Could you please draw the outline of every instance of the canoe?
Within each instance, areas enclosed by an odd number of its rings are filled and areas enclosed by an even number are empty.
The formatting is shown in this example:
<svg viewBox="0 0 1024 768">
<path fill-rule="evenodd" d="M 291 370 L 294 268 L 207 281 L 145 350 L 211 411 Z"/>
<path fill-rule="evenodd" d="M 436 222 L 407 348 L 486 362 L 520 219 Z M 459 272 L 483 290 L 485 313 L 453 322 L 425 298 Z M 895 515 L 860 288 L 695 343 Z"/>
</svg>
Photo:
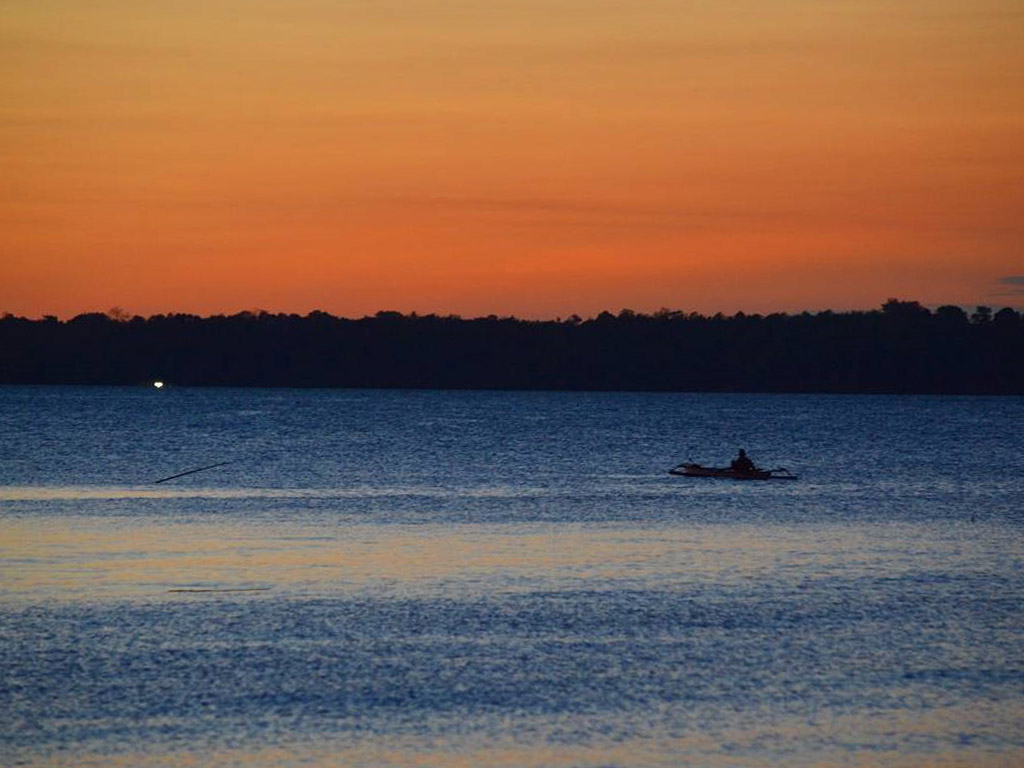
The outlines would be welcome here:
<svg viewBox="0 0 1024 768">
<path fill-rule="evenodd" d="M 796 480 L 797 477 L 784 468 L 780 468 L 769 470 L 756 470 L 752 472 L 742 472 L 729 468 L 706 467 L 699 464 L 686 462 L 670 470 L 668 474 L 690 477 L 705 477 L 744 480 Z"/>
</svg>

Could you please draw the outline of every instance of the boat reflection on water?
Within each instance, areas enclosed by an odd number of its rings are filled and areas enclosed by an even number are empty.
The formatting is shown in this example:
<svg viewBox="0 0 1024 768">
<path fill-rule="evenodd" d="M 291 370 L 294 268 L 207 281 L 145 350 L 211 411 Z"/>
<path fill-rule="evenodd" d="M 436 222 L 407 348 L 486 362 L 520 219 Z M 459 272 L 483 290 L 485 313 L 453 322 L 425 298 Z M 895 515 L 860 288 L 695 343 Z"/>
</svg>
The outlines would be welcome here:
<svg viewBox="0 0 1024 768">
<path fill-rule="evenodd" d="M 745 472 L 734 469 L 730 467 L 726 468 L 706 467 L 697 463 L 685 462 L 670 470 L 668 474 L 690 477 L 705 477 L 744 480 L 797 480 L 797 476 L 785 468 L 777 468 L 769 470 L 756 469 Z"/>
</svg>

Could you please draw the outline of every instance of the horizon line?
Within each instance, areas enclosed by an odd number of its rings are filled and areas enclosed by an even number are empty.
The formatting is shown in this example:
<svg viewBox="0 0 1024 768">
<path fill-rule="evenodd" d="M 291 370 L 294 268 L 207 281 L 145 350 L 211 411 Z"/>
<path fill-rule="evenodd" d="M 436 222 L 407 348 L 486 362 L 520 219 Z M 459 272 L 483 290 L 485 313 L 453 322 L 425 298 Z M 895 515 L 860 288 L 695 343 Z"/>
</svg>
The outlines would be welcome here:
<svg viewBox="0 0 1024 768">
<path fill-rule="evenodd" d="M 33 317 L 0 310 L 0 320 L 13 319 L 33 321 L 44 321 L 52 318 L 61 323 L 67 323 L 83 317 L 102 316 L 116 322 L 129 322 L 139 319 L 146 321 L 160 317 L 192 317 L 200 319 L 233 318 L 245 316 L 296 317 L 304 319 L 320 315 L 339 320 L 356 321 L 400 317 L 406 319 L 436 318 L 461 321 L 496 320 L 545 323 L 590 322 L 607 315 L 617 318 L 630 316 L 648 318 L 671 317 L 716 318 L 791 316 L 829 314 L 862 314 L 880 311 L 890 302 L 919 307 L 931 313 L 946 307 L 955 307 L 967 314 L 988 308 L 993 314 L 1006 308 L 1016 312 L 1024 312 L 1024 308 L 1007 304 L 1002 306 L 951 304 L 923 304 L 916 300 L 890 297 L 872 308 L 845 309 L 817 308 L 792 311 L 750 312 L 738 310 L 730 314 L 721 311 L 706 313 L 662 306 L 652 312 L 623 307 L 616 311 L 606 309 L 589 316 L 572 313 L 562 316 L 533 318 L 507 314 L 489 313 L 485 315 L 466 316 L 456 313 L 405 311 L 394 309 L 381 309 L 372 314 L 353 316 L 338 314 L 316 308 L 303 313 L 292 311 L 274 311 L 258 307 L 229 312 L 218 312 L 204 315 L 186 311 L 157 312 L 149 315 L 131 313 L 117 305 L 105 310 L 91 310 L 65 316 L 49 313 L 44 313 Z"/>
</svg>

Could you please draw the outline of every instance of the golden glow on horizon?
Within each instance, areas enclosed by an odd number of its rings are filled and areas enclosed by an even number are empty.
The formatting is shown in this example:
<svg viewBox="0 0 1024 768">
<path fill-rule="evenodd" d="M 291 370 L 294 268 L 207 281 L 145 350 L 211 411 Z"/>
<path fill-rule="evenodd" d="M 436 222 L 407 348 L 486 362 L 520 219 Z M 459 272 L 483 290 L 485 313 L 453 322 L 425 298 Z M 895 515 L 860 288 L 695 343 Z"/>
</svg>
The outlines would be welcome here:
<svg viewBox="0 0 1024 768">
<path fill-rule="evenodd" d="M 69 315 L 123 305 L 131 313 L 324 310 L 350 316 L 384 310 L 547 317 L 628 307 L 647 312 L 663 306 L 708 312 L 872 308 L 891 295 L 933 303 L 1022 305 L 998 279 L 1024 273 L 1024 141 L 1024 10 L 1013 0 L 849 0 L 826 4 L 800 0 L 719 4 L 671 1 L 541 0 L 483 4 L 462 0 L 188 2 L 39 0 L 6 6 L 0 26 L 0 159 L 0 312 Z"/>
</svg>

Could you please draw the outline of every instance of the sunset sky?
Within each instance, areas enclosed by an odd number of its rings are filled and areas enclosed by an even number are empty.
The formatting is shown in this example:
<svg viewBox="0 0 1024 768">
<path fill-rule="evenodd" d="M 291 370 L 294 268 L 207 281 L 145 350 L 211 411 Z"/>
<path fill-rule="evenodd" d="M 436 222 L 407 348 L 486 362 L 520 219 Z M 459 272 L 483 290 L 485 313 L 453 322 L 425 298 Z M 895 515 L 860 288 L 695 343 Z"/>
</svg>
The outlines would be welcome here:
<svg viewBox="0 0 1024 768">
<path fill-rule="evenodd" d="M 230 313 L 246 309 L 359 316 L 380 310 L 552 317 L 620 309 L 755 312 L 874 308 L 891 296 L 925 303 L 1024 307 L 1024 5 L 1014 0 L 254 0 L 0 0 L 0 310 L 33 317 L 94 311 Z"/>
</svg>

